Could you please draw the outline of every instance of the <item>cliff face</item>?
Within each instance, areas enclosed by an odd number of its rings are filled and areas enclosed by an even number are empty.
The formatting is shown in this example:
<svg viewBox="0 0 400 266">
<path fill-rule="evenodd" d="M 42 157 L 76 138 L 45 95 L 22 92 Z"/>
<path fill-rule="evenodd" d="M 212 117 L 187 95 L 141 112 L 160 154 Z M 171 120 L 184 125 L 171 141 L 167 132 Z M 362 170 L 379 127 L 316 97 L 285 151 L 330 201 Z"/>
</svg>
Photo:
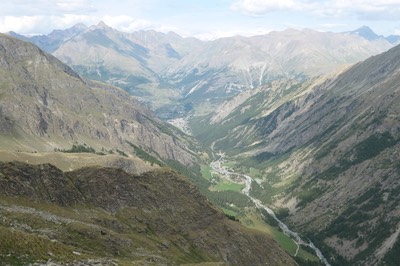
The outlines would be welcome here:
<svg viewBox="0 0 400 266">
<path fill-rule="evenodd" d="M 183 137 L 181 133 L 159 120 L 146 108 L 123 91 L 117 88 L 107 85 L 84 80 L 67 66 L 52 56 L 45 53 L 33 45 L 1 34 L 0 39 L 0 77 L 2 81 L 0 88 L 0 139 L 3 149 L 30 151 L 48 151 L 57 148 L 69 148 L 75 143 L 81 144 L 86 143 L 97 150 L 106 149 L 118 149 L 128 154 L 135 154 L 129 142 L 155 157 L 162 159 L 172 159 L 188 165 L 192 164 L 194 160 L 194 154 L 188 147 L 192 141 Z"/>
<path fill-rule="evenodd" d="M 296 264 L 266 235 L 246 229 L 237 223 L 227 219 L 222 212 L 213 207 L 186 179 L 169 170 L 161 170 L 134 176 L 118 169 L 95 167 L 85 168 L 65 173 L 49 164 L 34 166 L 22 163 L 0 163 L 0 212 L 3 216 L 0 227 L 11 238 L 21 234 L 32 239 L 21 246 L 10 248 L 4 240 L 0 240 L 1 257 L 12 251 L 14 258 L 29 261 L 52 259 L 62 261 L 70 260 L 68 250 L 74 250 L 81 254 L 74 257 L 108 260 L 139 262 L 149 261 L 153 264 L 178 263 L 219 262 L 234 265 L 292 265 Z M 49 254 L 24 254 L 24 252 L 39 235 L 43 236 L 43 248 Z M 56 250 L 52 243 L 57 243 L 61 249 Z"/>
</svg>

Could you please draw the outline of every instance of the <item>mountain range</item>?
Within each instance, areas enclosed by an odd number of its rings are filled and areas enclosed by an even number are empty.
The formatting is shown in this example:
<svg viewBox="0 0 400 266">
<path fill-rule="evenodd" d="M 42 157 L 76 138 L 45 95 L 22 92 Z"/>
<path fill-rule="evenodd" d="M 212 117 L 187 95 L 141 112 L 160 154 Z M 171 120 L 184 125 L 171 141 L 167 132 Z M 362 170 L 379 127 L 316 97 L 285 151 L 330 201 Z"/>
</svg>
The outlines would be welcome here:
<svg viewBox="0 0 400 266">
<path fill-rule="evenodd" d="M 5 196 L 2 210 L 25 210 L 30 204 L 9 208 L 10 196 L 63 208 L 74 208 L 65 196 L 93 215 L 92 226 L 102 226 L 106 235 L 115 233 L 128 234 L 130 239 L 136 235 L 124 230 L 124 220 L 132 218 L 129 209 L 139 210 L 134 226 L 144 221 L 151 239 L 148 250 L 140 251 L 141 256 L 156 263 L 190 263 L 205 261 L 240 264 L 254 256 L 254 265 L 259 265 L 258 248 L 240 245 L 240 252 L 251 256 L 236 256 L 234 246 L 224 241 L 212 251 L 206 247 L 217 245 L 214 235 L 221 232 L 219 239 L 229 239 L 239 222 L 254 227 L 253 216 L 262 217 L 273 226 L 270 217 L 257 210 L 242 193 L 243 181 L 233 175 L 227 180 L 205 165 L 218 157 L 224 162 L 222 169 L 252 176 L 250 196 L 271 207 L 283 222 L 314 242 L 332 265 L 397 265 L 400 246 L 399 148 L 400 132 L 399 114 L 400 46 L 395 46 L 397 36 L 382 37 L 375 34 L 367 27 L 344 33 L 325 33 L 308 30 L 288 30 L 250 37 L 235 36 L 206 42 L 172 33 L 167 34 L 150 31 L 124 33 L 100 23 L 90 27 L 79 25 L 66 31 L 56 31 L 48 35 L 36 37 L 16 36 L 35 43 L 55 55 L 49 55 L 33 45 L 4 35 L 0 36 L 1 67 L 0 108 L 0 142 L 4 151 L 0 152 L 3 161 L 28 160 L 40 166 L 4 162 L 0 170 Z M 190 178 L 208 199 L 219 205 L 234 222 L 225 221 L 222 213 L 214 209 L 197 190 L 174 172 L 158 168 L 170 165 Z M 193 136 L 189 136 L 161 120 L 183 117 Z M 262 260 L 277 264 L 294 263 L 277 248 L 279 256 Z M 117 255 L 112 255 L 101 249 L 95 259 L 117 259 L 118 252 L 126 252 L 116 245 Z M 189 227 L 171 218 L 175 213 L 190 217 Z M 79 248 L 86 255 L 93 251 L 64 241 L 66 250 Z M 260 241 L 253 233 L 247 232 L 239 242 Z M 314 260 L 298 259 L 296 247 L 292 255 L 301 264 L 319 264 Z M 53 155 L 59 159 L 52 163 L 65 172 L 44 164 Z M 54 189 L 54 178 L 66 184 L 64 190 Z M 127 199 L 136 189 L 140 195 L 136 203 Z M 34 173 L 35 180 L 23 182 L 25 172 Z M 208 207 L 192 214 L 189 205 Z M 74 159 L 76 150 L 92 152 Z M 215 223 L 218 229 L 195 230 Z M 29 228 L 35 226 L 24 221 L 18 229 Z M 115 192 L 106 190 L 102 182 L 115 187 Z M 8 216 L 17 225 L 22 223 L 15 215 Z M 107 213 L 101 215 L 88 206 L 94 206 Z M 144 179 L 133 176 L 151 170 Z M 56 231 L 54 239 L 62 239 L 65 235 Z M 41 205 L 35 205 L 36 211 L 45 211 Z M 172 253 L 162 253 L 174 244 Z M 163 202 L 170 204 L 166 209 L 161 208 Z M 155 252 L 160 256 L 150 256 L 148 251 Z M 118 208 L 119 204 L 127 207 L 128 211 Z M 210 214 L 212 221 L 200 214 Z M 90 241 L 97 238 L 83 234 Z M 133 258 L 127 254 L 118 259 Z M 119 182 L 128 188 L 121 190 Z M 107 197 L 114 192 L 115 199 Z M 182 195 L 182 201 L 173 195 Z"/>
<path fill-rule="evenodd" d="M 199 113 L 207 112 L 210 106 L 215 106 L 227 99 L 243 91 L 280 79 L 305 78 L 326 74 L 346 64 L 352 64 L 388 49 L 394 45 L 384 38 L 370 38 L 365 34 L 356 34 L 367 32 L 366 27 L 350 33 L 339 33 L 319 32 L 311 30 L 295 30 L 291 29 L 280 32 L 272 32 L 265 35 L 250 37 L 235 36 L 206 42 L 193 38 L 184 38 L 172 32 L 166 34 L 153 31 L 141 31 L 130 33 L 120 32 L 101 22 L 97 25 L 86 27 L 80 24 L 64 31 L 55 31 L 47 35 L 31 37 L 27 39 L 54 55 L 82 76 L 119 86 L 149 105 L 160 116 L 167 118 L 175 117 L 193 109 Z"/>
</svg>

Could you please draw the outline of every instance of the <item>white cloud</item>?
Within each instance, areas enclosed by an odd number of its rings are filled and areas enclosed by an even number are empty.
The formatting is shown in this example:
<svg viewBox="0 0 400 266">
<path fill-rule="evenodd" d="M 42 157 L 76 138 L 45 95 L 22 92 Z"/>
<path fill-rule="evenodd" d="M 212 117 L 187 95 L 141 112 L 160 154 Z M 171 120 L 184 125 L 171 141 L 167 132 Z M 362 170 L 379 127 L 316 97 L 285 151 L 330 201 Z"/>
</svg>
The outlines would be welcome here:
<svg viewBox="0 0 400 266">
<path fill-rule="evenodd" d="M 6 16 L 0 18 L 0 32 L 3 32 L 14 31 L 18 33 L 24 33 L 22 34 L 31 33 L 35 31 L 38 30 L 37 26 L 45 24 L 46 20 L 47 19 L 43 16 L 18 16 L 20 17 L 12 16 Z M 39 32 L 41 31 L 36 31 Z"/>
<path fill-rule="evenodd" d="M 125 15 L 117 16 L 107 16 L 103 16 L 101 20 L 111 27 L 124 32 L 132 32 L 140 30 L 148 30 L 152 29 L 160 32 L 179 31 L 179 29 L 175 27 L 166 25 L 162 25 L 149 20 L 144 19 L 140 19 Z"/>
<path fill-rule="evenodd" d="M 91 25 L 95 24 L 99 22 L 98 18 L 94 16 L 83 15 L 73 14 L 64 14 L 66 15 L 58 16 L 51 16 L 49 17 L 49 21 L 51 29 L 62 29 L 70 27 L 75 25 L 78 23 L 82 23 L 87 25 Z"/>
<path fill-rule="evenodd" d="M 248 15 L 263 15 L 271 12 L 282 11 L 310 11 L 321 8 L 327 0 L 283 0 L 279 1 L 263 0 L 238 0 L 230 6 L 232 10 L 241 12 Z"/>
<path fill-rule="evenodd" d="M 232 4 L 231 9 L 236 11 L 240 11 L 246 14 L 253 15 L 259 15 L 264 14 L 270 12 L 281 10 L 293 10 L 298 8 L 298 4 L 293 0 L 268 1 L 262 0 L 240 0 Z"/>
<path fill-rule="evenodd" d="M 272 29 L 262 28 L 253 28 L 252 30 L 246 29 L 225 30 L 218 30 L 201 33 L 196 34 L 193 36 L 201 40 L 208 41 L 214 40 L 220 38 L 235 36 L 239 35 L 242 36 L 248 36 L 263 35 L 268 33 L 272 31 Z"/>
<path fill-rule="evenodd" d="M 359 19 L 374 20 L 389 20 L 400 19 L 400 0 L 328 0 L 285 0 L 277 1 L 255 0 L 238 0 L 230 6 L 232 10 L 241 12 L 250 15 L 264 15 L 271 12 L 280 11 L 300 11 L 310 13 L 322 17 L 354 17 Z"/>
<path fill-rule="evenodd" d="M 144 30 L 156 28 L 159 26 L 150 21 L 142 19 L 137 19 L 130 16 L 122 15 L 120 16 L 104 16 L 102 20 L 108 25 L 121 31 L 128 32 L 130 32 L 138 30 Z"/>
<path fill-rule="evenodd" d="M 0 16 L 42 16 L 60 16 L 66 14 L 86 14 L 95 12 L 96 10 L 91 0 L 27 0 L 13 0 L 9 1 L 2 1 L 0 4 Z"/>
<path fill-rule="evenodd" d="M 355 17 L 359 19 L 372 20 L 392 20 L 400 18 L 400 0 L 383 0 L 379 1 L 363 0 L 358 0 L 348 1 L 338 0 L 334 1 L 326 1 L 325 5 L 315 11 L 323 16 L 346 17 Z"/>
<path fill-rule="evenodd" d="M 0 32 L 14 31 L 18 33 L 26 35 L 45 34 L 49 33 L 55 29 L 63 29 L 71 27 L 78 23 L 83 23 L 87 25 L 91 25 L 96 23 L 100 20 L 97 18 L 92 16 L 71 14 L 67 14 L 59 16 L 46 16 L 42 15 L 32 16 L 10 16 L 0 17 Z"/>
<path fill-rule="evenodd" d="M 96 10 L 90 0 L 57 0 L 51 2 L 51 5 L 53 5 L 54 10 L 65 13 L 84 13 L 91 12 Z M 50 1 L 46 1 L 47 3 Z"/>
<path fill-rule="evenodd" d="M 103 20 L 109 26 L 123 32 L 132 32 L 140 30 L 146 30 L 153 29 L 162 32 L 175 31 L 179 31 L 178 28 L 166 25 L 162 25 L 145 19 L 139 19 L 129 16 L 124 15 L 120 16 L 111 16 L 107 15 L 99 17 L 95 16 L 75 14 L 66 14 L 58 16 L 56 15 L 48 16 L 43 15 L 31 16 L 10 16 L 0 17 L 0 32 L 14 31 L 20 34 L 28 35 L 47 34 L 56 29 L 65 29 L 73 26 L 78 23 L 82 23 L 88 26 L 94 25 Z"/>
</svg>

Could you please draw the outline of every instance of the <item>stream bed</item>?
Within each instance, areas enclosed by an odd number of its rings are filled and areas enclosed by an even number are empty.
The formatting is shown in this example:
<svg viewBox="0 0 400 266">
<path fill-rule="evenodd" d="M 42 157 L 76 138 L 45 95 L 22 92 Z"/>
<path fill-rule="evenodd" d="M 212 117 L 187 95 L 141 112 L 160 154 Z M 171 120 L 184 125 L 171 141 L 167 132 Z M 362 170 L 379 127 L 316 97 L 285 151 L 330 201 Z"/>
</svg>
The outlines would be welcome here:
<svg viewBox="0 0 400 266">
<path fill-rule="evenodd" d="M 297 251 L 298 251 L 300 245 L 306 246 L 312 249 L 316 255 L 325 266 L 331 266 L 327 260 L 319 249 L 310 241 L 306 241 L 302 239 L 298 233 L 291 230 L 286 224 L 282 222 L 268 206 L 263 205 L 261 201 L 255 198 L 250 195 L 251 185 L 254 179 L 247 175 L 234 173 L 221 166 L 221 158 L 212 162 L 210 165 L 213 170 L 218 173 L 222 175 L 229 175 L 241 178 L 245 183 L 245 187 L 241 192 L 246 195 L 253 202 L 257 208 L 265 210 L 272 218 L 276 220 L 280 229 L 295 242 L 298 247 Z M 295 257 L 297 255 L 296 251 Z"/>
</svg>

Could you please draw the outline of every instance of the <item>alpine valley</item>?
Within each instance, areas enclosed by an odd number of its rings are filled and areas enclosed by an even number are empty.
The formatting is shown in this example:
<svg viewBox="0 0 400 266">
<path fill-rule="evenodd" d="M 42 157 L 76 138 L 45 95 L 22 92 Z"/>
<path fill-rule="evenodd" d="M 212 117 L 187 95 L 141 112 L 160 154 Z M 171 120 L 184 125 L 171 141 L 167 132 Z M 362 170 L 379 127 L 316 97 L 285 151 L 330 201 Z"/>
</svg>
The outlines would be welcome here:
<svg viewBox="0 0 400 266">
<path fill-rule="evenodd" d="M 289 29 L 253 37 L 238 36 L 206 41 L 153 31 L 120 32 L 101 22 L 90 27 L 80 24 L 65 30 L 55 30 L 48 35 L 24 36 L 11 32 L 0 36 L 0 244 L 0 261 L 8 265 L 99 265 L 367 265 L 397 265 L 400 245 L 400 55 L 399 36 L 379 36 L 365 26 L 353 31 L 336 33 Z"/>
</svg>

